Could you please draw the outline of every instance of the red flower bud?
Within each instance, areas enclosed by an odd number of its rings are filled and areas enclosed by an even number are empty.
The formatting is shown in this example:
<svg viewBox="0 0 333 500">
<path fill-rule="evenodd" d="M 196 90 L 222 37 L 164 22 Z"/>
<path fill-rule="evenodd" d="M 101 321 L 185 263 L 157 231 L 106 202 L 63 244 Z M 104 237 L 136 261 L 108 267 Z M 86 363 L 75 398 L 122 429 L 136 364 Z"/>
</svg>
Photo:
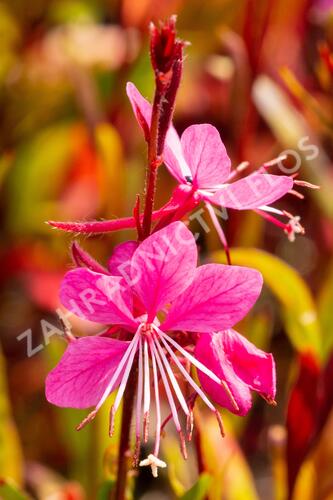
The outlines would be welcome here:
<svg viewBox="0 0 333 500">
<path fill-rule="evenodd" d="M 156 75 L 161 79 L 163 79 L 163 75 L 167 75 L 173 67 L 175 63 L 181 61 L 182 57 L 182 50 L 185 43 L 181 40 L 176 38 L 176 16 L 174 15 L 169 18 L 166 22 L 160 24 L 158 29 L 152 22 L 150 26 L 151 39 L 150 44 L 150 50 L 152 65 Z"/>
</svg>

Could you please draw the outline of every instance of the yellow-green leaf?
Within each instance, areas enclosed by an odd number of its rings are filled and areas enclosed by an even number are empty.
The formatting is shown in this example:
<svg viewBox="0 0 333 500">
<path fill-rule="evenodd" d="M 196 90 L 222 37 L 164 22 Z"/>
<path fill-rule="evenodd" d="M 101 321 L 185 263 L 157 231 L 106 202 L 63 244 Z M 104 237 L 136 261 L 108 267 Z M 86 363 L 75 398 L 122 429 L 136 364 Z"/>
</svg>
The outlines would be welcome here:
<svg viewBox="0 0 333 500">
<path fill-rule="evenodd" d="M 185 494 L 181 496 L 181 500 L 203 500 L 206 496 L 212 480 L 211 476 L 208 474 L 204 473 L 199 476 L 198 481 L 194 484 L 192 488 L 185 493 Z"/>
<path fill-rule="evenodd" d="M 201 447 L 202 460 L 205 470 L 211 475 L 212 479 L 207 498 L 210 500 L 221 500 L 222 498 L 226 500 L 258 500 L 258 496 L 250 469 L 236 440 L 232 434 L 232 428 L 227 415 L 223 415 L 224 424 L 227 429 L 225 438 L 222 438 L 216 419 L 212 414 L 201 414 L 196 408 L 195 415 L 195 424 L 199 431 Z"/>
<path fill-rule="evenodd" d="M 21 447 L 17 431 L 11 414 L 10 405 L 7 395 L 7 388 L 4 359 L 0 347 L 0 473 L 2 478 L 9 478 L 19 484 L 22 484 L 23 468 L 23 463 Z"/>
<path fill-rule="evenodd" d="M 323 351 L 321 332 L 318 320 L 316 308 L 311 292 L 305 282 L 297 272 L 287 264 L 278 258 L 264 251 L 252 248 L 236 248 L 231 251 L 232 264 L 255 268 L 262 273 L 265 283 L 271 290 L 282 306 L 282 313 L 286 331 L 290 341 L 296 350 L 303 352 L 310 351 L 321 359 Z M 211 259 L 216 262 L 225 262 L 225 257 L 223 252 L 219 251 L 211 254 Z"/>
<path fill-rule="evenodd" d="M 11 479 L 1 479 L 0 477 L 0 498 L 3 500 L 31 500 L 31 497 L 20 489 Z"/>
</svg>

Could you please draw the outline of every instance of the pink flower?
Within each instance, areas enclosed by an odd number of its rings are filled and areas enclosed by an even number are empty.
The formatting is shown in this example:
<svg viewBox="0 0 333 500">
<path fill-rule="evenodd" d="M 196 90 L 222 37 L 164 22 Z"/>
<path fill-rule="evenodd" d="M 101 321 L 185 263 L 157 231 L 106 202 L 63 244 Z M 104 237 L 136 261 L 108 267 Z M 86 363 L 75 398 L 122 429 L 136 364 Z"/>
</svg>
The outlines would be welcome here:
<svg viewBox="0 0 333 500">
<path fill-rule="evenodd" d="M 259 296 L 262 285 L 261 273 L 244 267 L 209 264 L 197 267 L 197 250 L 194 237 L 182 222 L 175 222 L 153 234 L 140 244 L 129 242 L 119 245 L 108 263 L 109 271 L 94 272 L 94 260 L 76 250 L 78 263 L 90 265 L 67 272 L 61 287 L 61 301 L 68 310 L 82 318 L 107 325 L 113 325 L 118 338 L 111 338 L 110 334 L 75 339 L 70 342 L 59 364 L 49 373 L 46 383 L 46 396 L 48 401 L 62 407 L 95 408 L 78 427 L 78 430 L 93 419 L 110 394 L 119 388 L 111 410 L 110 435 L 113 431 L 114 416 L 120 404 L 134 363 L 138 369 L 136 400 L 136 461 L 139 457 L 141 438 L 148 439 L 149 415 L 152 399 L 156 409 L 155 445 L 153 452 L 140 465 L 151 465 L 153 474 L 157 476 L 157 467 L 166 465 L 158 458 L 162 424 L 159 381 L 163 385 L 175 425 L 180 437 L 182 452 L 186 456 L 185 437 L 191 438 L 192 411 L 195 398 L 199 396 L 211 411 L 215 413 L 222 429 L 221 419 L 213 401 L 240 415 L 245 415 L 251 406 L 251 389 L 256 391 L 271 403 L 275 396 L 275 370 L 272 356 L 257 349 L 231 328 L 244 317 Z M 187 400 L 174 372 L 178 372 L 194 392 Z M 187 434 L 183 433 L 179 416 L 180 407 L 187 418 Z M 201 388 L 192 377 L 190 366 L 197 368 Z M 190 348 L 196 344 L 195 352 Z"/>
<path fill-rule="evenodd" d="M 231 163 L 217 129 L 209 124 L 191 125 L 186 129 L 180 139 L 174 127 L 170 126 L 166 138 L 163 158 L 166 166 L 179 184 L 173 195 L 173 201 L 180 206 L 177 213 L 178 219 L 201 201 L 205 203 L 216 229 L 224 246 L 226 246 L 225 238 L 212 205 L 239 210 L 253 209 L 271 221 L 283 228 L 288 235 L 289 239 L 293 240 L 295 233 L 302 233 L 303 229 L 299 223 L 299 218 L 268 206 L 289 192 L 293 192 L 293 184 L 308 185 L 301 181 L 294 181 L 290 176 L 266 174 L 266 169 L 280 159 L 268 163 L 256 172 L 236 181 L 234 179 L 248 164 L 241 164 L 238 168 L 231 172 Z M 127 83 L 127 93 L 139 124 L 144 131 L 151 120 L 151 104 L 143 97 L 132 83 Z M 290 222 L 284 223 L 274 218 L 269 212 L 288 217 Z"/>
</svg>

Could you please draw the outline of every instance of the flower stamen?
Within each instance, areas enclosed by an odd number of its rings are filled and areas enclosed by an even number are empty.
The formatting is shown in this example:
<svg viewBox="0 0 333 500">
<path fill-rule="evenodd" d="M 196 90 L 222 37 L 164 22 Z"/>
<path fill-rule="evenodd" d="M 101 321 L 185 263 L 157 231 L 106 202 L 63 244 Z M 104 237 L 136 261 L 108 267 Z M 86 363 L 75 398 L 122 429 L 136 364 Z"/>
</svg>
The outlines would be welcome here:
<svg viewBox="0 0 333 500">
<path fill-rule="evenodd" d="M 146 337 L 144 340 L 144 405 L 143 410 L 144 414 L 143 423 L 143 430 L 144 440 L 145 444 L 148 440 L 149 434 L 149 421 L 150 399 L 150 375 L 149 360 L 148 343 Z"/>
<path fill-rule="evenodd" d="M 136 412 L 136 439 L 134 457 L 134 462 L 135 466 L 138 466 L 141 444 L 141 419 L 143 399 L 143 357 L 142 340 L 140 337 L 139 345 L 138 368 L 138 382 L 137 389 Z"/>
<path fill-rule="evenodd" d="M 151 344 L 154 355 L 156 359 L 163 383 L 166 393 L 169 404 L 172 414 L 176 429 L 180 437 L 181 447 L 183 453 L 183 439 L 182 432 L 175 403 L 173 397 L 170 387 L 163 364 L 161 360 L 158 352 L 156 348 L 154 339 L 153 338 Z M 183 458 L 187 458 L 186 454 Z"/>
<path fill-rule="evenodd" d="M 211 218 L 213 224 L 221 242 L 224 248 L 224 249 L 227 259 L 228 264 L 231 265 L 231 261 L 230 252 L 226 237 L 224 232 L 218 220 L 215 212 L 214 209 L 210 203 L 206 202 L 205 204 Z"/>
<path fill-rule="evenodd" d="M 102 396 L 94 409 L 75 429 L 79 431 L 95 418 L 96 414 L 112 391 L 126 363 L 133 352 L 133 357 L 131 365 L 132 367 L 134 357 L 140 337 L 141 324 L 140 325 L 122 358 L 108 385 L 105 390 Z"/>
</svg>

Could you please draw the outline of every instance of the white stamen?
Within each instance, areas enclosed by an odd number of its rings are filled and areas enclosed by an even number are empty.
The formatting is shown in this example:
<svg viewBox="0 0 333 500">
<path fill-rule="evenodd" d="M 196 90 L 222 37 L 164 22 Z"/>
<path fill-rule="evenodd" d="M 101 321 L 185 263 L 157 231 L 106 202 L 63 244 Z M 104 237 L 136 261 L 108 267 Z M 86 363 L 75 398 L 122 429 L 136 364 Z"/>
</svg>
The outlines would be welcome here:
<svg viewBox="0 0 333 500">
<path fill-rule="evenodd" d="M 158 353 L 155 346 L 154 342 L 151 343 L 152 347 L 158 366 L 165 389 L 169 404 L 175 424 L 176 429 L 179 433 L 181 430 L 181 428 L 176 407 L 170 387 L 166 375 L 163 365 L 161 361 Z"/>
<path fill-rule="evenodd" d="M 124 366 L 132 352 L 132 351 L 136 351 L 137 346 L 139 339 L 139 334 L 141 329 L 141 325 L 140 325 L 135 335 L 123 357 L 120 362 L 108 385 L 103 394 L 95 409 L 97 411 L 102 405 L 105 401 L 112 390 Z"/>
<path fill-rule="evenodd" d="M 216 231 L 223 246 L 227 257 L 228 263 L 230 263 L 230 253 L 226 237 L 222 228 L 219 222 L 215 213 L 214 209 L 210 203 L 206 202 L 205 205 L 209 213 L 214 226 Z"/>
<path fill-rule="evenodd" d="M 148 429 L 149 421 L 150 399 L 150 373 L 149 362 L 148 343 L 146 338 L 144 341 L 144 410 L 143 408 L 144 416 L 144 441 L 147 442 L 148 440 Z"/>
<path fill-rule="evenodd" d="M 144 413 L 148 412 L 150 407 L 150 376 L 149 361 L 148 344 L 146 338 L 144 341 Z"/>
<path fill-rule="evenodd" d="M 150 345 L 150 348 L 152 360 L 153 375 L 155 395 L 156 415 L 156 433 L 155 437 L 154 456 L 158 456 L 160 443 L 161 429 L 161 413 L 159 393 L 158 378 L 157 370 L 156 361 L 153 350 L 152 345 Z"/>
<path fill-rule="evenodd" d="M 159 352 L 160 356 L 169 376 L 170 381 L 178 399 L 178 400 L 186 415 L 189 415 L 189 410 L 184 397 L 177 381 L 174 375 L 170 365 L 164 353 L 162 348 L 157 340 L 156 339 L 155 344 Z"/>
<path fill-rule="evenodd" d="M 279 215 L 284 215 L 284 213 L 280 210 L 276 208 L 269 206 L 263 205 L 265 206 L 261 206 L 257 208 L 260 210 L 264 210 L 262 211 L 273 213 Z"/>
<path fill-rule="evenodd" d="M 209 400 L 204 393 L 192 378 L 190 375 L 181 363 L 175 354 L 163 338 L 161 336 L 161 340 L 169 353 L 171 357 L 174 361 L 179 370 L 183 375 L 185 378 L 206 404 L 214 413 L 216 410 L 212 403 Z"/>
<path fill-rule="evenodd" d="M 136 465 L 138 460 L 140 452 L 141 430 L 141 417 L 142 413 L 143 393 L 143 359 L 142 340 L 140 336 L 139 347 L 138 370 L 138 383 L 137 388 L 136 411 L 136 438 L 135 459 Z"/>
<path fill-rule="evenodd" d="M 302 187 L 306 187 L 312 189 L 320 189 L 320 186 L 318 185 L 316 185 L 306 181 L 295 179 L 293 183 Z"/>
<path fill-rule="evenodd" d="M 115 413 L 116 412 L 119 406 L 123 396 L 127 383 L 132 366 L 133 365 L 134 357 L 136 353 L 136 349 L 137 348 L 133 348 L 131 353 L 125 370 L 119 387 L 118 390 L 114 405 L 113 404 Z M 139 343 L 140 338 L 138 338 L 136 342 L 135 347 L 137 347 L 138 341 Z"/>
<path fill-rule="evenodd" d="M 210 370 L 204 365 L 183 348 L 176 342 L 164 332 L 162 330 L 158 329 L 159 334 L 163 337 L 177 349 L 185 357 L 197 368 L 204 373 L 210 378 L 214 381 L 219 384 L 221 384 L 221 380 Z"/>
<path fill-rule="evenodd" d="M 262 166 L 263 168 L 267 168 L 275 165 L 281 162 L 282 161 L 286 160 L 289 157 L 286 155 L 281 155 L 269 161 L 264 163 Z"/>
<path fill-rule="evenodd" d="M 247 168 L 249 167 L 250 163 L 247 161 L 243 161 L 231 172 L 227 180 L 228 182 L 236 177 L 237 174 L 243 171 Z"/>
</svg>

